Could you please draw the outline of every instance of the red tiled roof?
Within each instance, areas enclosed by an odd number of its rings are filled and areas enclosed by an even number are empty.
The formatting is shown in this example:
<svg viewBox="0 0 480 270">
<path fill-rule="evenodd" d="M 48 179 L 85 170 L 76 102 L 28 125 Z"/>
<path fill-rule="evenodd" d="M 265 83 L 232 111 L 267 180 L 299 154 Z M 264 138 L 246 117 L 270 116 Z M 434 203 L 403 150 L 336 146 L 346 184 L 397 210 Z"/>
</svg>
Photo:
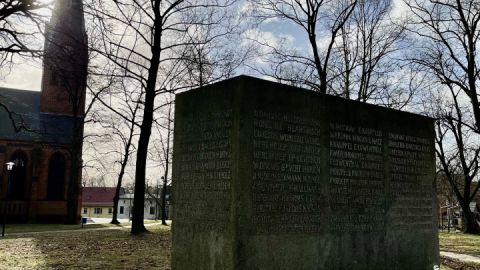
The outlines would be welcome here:
<svg viewBox="0 0 480 270">
<path fill-rule="evenodd" d="M 83 187 L 82 190 L 82 204 L 85 205 L 113 205 L 113 196 L 114 198 L 116 188 L 114 187 Z M 124 194 L 123 189 L 120 192 L 120 194 Z"/>
</svg>

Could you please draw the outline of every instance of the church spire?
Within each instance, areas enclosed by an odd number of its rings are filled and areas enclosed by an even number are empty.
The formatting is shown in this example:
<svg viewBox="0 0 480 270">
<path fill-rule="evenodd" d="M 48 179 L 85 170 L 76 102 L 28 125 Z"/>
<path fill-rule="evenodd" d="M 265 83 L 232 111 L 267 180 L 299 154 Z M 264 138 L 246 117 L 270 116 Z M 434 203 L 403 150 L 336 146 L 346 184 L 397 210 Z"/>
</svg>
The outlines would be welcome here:
<svg viewBox="0 0 480 270">
<path fill-rule="evenodd" d="M 41 103 L 41 112 L 77 116 L 81 116 L 84 114 L 85 92 L 88 60 L 87 43 L 87 38 L 84 23 L 83 6 L 81 0 L 57 0 L 53 12 L 51 20 L 46 26 L 46 35 L 44 51 L 42 84 Z"/>
</svg>

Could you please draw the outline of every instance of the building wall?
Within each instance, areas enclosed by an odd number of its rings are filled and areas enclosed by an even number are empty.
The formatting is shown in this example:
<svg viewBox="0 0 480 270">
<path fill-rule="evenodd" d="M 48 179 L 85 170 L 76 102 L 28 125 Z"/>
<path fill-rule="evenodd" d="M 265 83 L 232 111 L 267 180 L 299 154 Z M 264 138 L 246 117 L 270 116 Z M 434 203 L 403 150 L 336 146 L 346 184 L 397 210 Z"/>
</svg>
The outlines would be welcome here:
<svg viewBox="0 0 480 270">
<path fill-rule="evenodd" d="M 20 151 L 25 154 L 26 162 L 25 166 L 26 174 L 26 178 L 24 194 L 26 200 L 14 200 L 10 198 L 8 206 L 10 210 L 8 210 L 9 218 L 12 222 L 63 222 L 67 214 L 67 209 L 66 204 L 68 185 L 68 179 L 70 172 L 70 163 L 67 149 L 68 145 L 59 145 L 31 142 L 0 140 L 0 163 L 2 166 L 0 169 L 0 198 L 5 198 L 7 188 L 8 172 L 4 164 L 12 160 L 14 155 Z M 63 200 L 47 200 L 48 178 L 50 159 L 56 153 L 61 153 L 65 159 Z M 80 192 L 77 197 L 78 202 L 82 200 Z M 80 203 L 77 212 L 79 216 L 80 213 Z M 80 188 L 80 181 L 77 181 Z"/>
<path fill-rule="evenodd" d="M 82 217 L 86 217 L 103 218 L 112 218 L 113 214 L 113 206 L 103 206 L 99 205 L 95 206 L 96 205 L 92 205 L 90 206 L 82 206 L 81 213 Z M 97 213 L 96 214 L 95 209 L 100 209 L 101 213 Z"/>
<path fill-rule="evenodd" d="M 125 198 L 121 198 L 119 199 L 118 210 L 118 218 L 121 219 L 127 219 L 132 216 L 131 215 L 131 211 L 133 206 L 133 199 Z M 154 200 L 146 200 L 145 202 L 144 213 L 144 217 L 145 219 L 154 220 L 155 218 L 155 208 L 156 208 Z M 123 210 L 124 208 L 123 215 L 120 210 L 123 206 Z M 151 211 L 151 207 L 153 207 L 153 214 Z"/>
</svg>

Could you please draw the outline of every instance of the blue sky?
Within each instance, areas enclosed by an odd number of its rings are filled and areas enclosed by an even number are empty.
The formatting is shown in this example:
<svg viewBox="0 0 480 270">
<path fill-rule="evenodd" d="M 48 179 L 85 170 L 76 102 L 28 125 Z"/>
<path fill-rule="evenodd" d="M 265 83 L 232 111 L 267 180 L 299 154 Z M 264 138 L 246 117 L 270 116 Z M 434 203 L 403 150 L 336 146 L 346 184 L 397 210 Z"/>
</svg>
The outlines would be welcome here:
<svg viewBox="0 0 480 270">
<path fill-rule="evenodd" d="M 4 69 L 0 69 L 0 87 L 6 87 L 31 90 L 36 90 L 40 91 L 42 68 L 41 60 L 21 59 L 17 57 L 16 62 L 9 71 Z M 270 20 L 270 21 L 263 23 L 259 29 L 261 38 L 272 44 L 280 37 L 287 37 L 293 47 L 304 51 L 310 53 L 310 48 L 307 42 L 307 35 L 304 30 L 291 23 L 287 23 L 277 20 Z M 402 0 L 392 0 L 394 7 L 392 11 L 392 15 L 396 16 L 405 14 L 406 9 Z M 46 14 L 50 13 L 46 10 Z M 44 42 L 39 40 L 39 42 Z"/>
</svg>

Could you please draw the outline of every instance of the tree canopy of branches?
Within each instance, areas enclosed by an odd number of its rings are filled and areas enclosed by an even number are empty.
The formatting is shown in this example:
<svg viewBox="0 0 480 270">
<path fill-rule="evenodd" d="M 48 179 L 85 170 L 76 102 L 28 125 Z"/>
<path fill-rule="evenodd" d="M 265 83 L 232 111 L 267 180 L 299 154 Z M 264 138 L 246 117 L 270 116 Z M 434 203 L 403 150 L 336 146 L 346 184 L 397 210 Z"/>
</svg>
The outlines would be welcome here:
<svg viewBox="0 0 480 270">
<path fill-rule="evenodd" d="M 388 107 L 401 108 L 410 102 L 416 88 L 413 84 L 403 83 L 405 76 L 398 76 L 399 73 L 411 76 L 407 81 L 411 82 L 416 80 L 407 65 L 402 65 L 401 52 L 407 47 L 399 44 L 405 43 L 405 18 L 392 16 L 393 4 L 391 0 L 372 1 L 368 0 L 359 0 L 351 16 L 340 29 L 340 36 L 334 47 L 332 66 L 331 92 L 337 95 L 363 102 L 370 102 Z"/>
<path fill-rule="evenodd" d="M 329 79 L 329 72 L 331 59 L 334 49 L 334 45 L 340 34 L 341 30 L 353 12 L 358 0 L 325 1 L 309 0 L 305 1 L 271 0 L 250 0 L 253 11 L 252 15 L 257 18 L 264 21 L 267 20 L 278 19 L 295 25 L 303 31 L 307 35 L 308 41 L 311 51 L 311 55 L 306 55 L 295 50 L 279 48 L 265 42 L 261 44 L 268 47 L 273 51 L 274 58 L 269 60 L 274 64 L 274 68 L 273 76 L 281 81 L 304 85 L 322 93 L 326 93 Z M 298 76 L 291 76 L 291 74 L 285 74 L 284 69 L 292 64 L 296 65 L 298 69 L 294 74 Z"/>
<path fill-rule="evenodd" d="M 14 61 L 15 56 L 38 56 L 42 55 L 41 44 L 37 41 L 41 31 L 40 25 L 44 17 L 39 11 L 49 6 L 49 3 L 45 3 L 39 0 L 4 0 L 0 2 L 0 73 L 9 68 Z M 8 114 L 12 125 L 17 132 L 28 129 L 23 122 L 23 119 L 12 111 L 0 100 L 0 109 L 5 110 Z"/>
<path fill-rule="evenodd" d="M 479 186 L 474 180 L 478 180 L 480 143 L 480 109 L 478 101 L 479 95 L 477 88 L 479 83 L 479 61 L 477 48 L 480 35 L 480 4 L 474 0 L 448 0 L 436 1 L 415 0 L 406 2 L 413 14 L 411 31 L 421 38 L 417 46 L 417 53 L 412 55 L 412 62 L 418 66 L 420 71 L 429 75 L 439 92 L 433 95 L 432 99 L 427 102 L 431 106 L 430 110 L 437 120 L 436 149 L 441 171 L 445 176 L 455 194 L 462 209 L 465 223 L 464 231 L 468 233 L 480 233 L 480 228 L 474 217 L 469 205 L 472 200 L 478 192 Z"/>
<path fill-rule="evenodd" d="M 257 41 L 265 52 L 263 57 L 267 67 L 253 67 L 263 74 L 292 85 L 309 88 L 322 93 L 328 93 L 363 102 L 369 102 L 395 108 L 402 108 L 411 101 L 414 92 L 418 86 L 418 80 L 400 60 L 401 51 L 405 45 L 401 46 L 405 38 L 405 19 L 392 16 L 393 4 L 391 0 L 319 1 L 285 1 L 252 0 L 252 15 L 267 25 L 271 21 L 285 23 L 302 30 L 303 36 L 296 36 L 295 44 L 287 38 L 275 42 Z M 307 43 L 309 48 L 302 49 L 298 44 Z M 410 83 L 405 83 L 405 77 L 409 78 Z"/>
<path fill-rule="evenodd" d="M 226 15 L 225 10 L 236 1 L 230 0 L 177 0 L 173 1 L 157 0 L 150 1 L 142 0 L 127 1 L 119 0 L 109 3 L 92 1 L 88 6 L 88 11 L 94 18 L 98 25 L 98 31 L 102 33 L 103 39 L 99 46 L 94 50 L 116 66 L 118 71 L 113 75 L 134 81 L 140 85 L 142 110 L 139 139 L 137 145 L 137 152 L 135 170 L 135 186 L 132 225 L 131 234 L 139 234 L 146 231 L 143 221 L 144 212 L 145 181 L 147 157 L 152 126 L 155 111 L 163 106 L 155 101 L 158 95 L 190 88 L 192 84 L 188 79 L 189 74 L 184 61 L 192 59 L 186 57 L 191 51 L 192 46 L 208 44 L 213 40 L 228 33 L 228 26 L 220 28 L 220 31 L 211 32 L 209 36 L 205 35 L 208 29 L 223 22 Z M 202 33 L 202 38 L 198 40 L 192 39 L 192 33 Z"/>
<path fill-rule="evenodd" d="M 48 7 L 52 3 L 45 3 L 44 1 L 36 0 L 5 0 L 0 2 L 0 67 L 12 61 L 12 57 L 15 55 L 38 56 L 42 54 L 41 46 L 38 42 L 38 38 L 41 33 L 42 20 L 44 19 L 44 15 L 41 14 L 40 10 Z"/>
</svg>

